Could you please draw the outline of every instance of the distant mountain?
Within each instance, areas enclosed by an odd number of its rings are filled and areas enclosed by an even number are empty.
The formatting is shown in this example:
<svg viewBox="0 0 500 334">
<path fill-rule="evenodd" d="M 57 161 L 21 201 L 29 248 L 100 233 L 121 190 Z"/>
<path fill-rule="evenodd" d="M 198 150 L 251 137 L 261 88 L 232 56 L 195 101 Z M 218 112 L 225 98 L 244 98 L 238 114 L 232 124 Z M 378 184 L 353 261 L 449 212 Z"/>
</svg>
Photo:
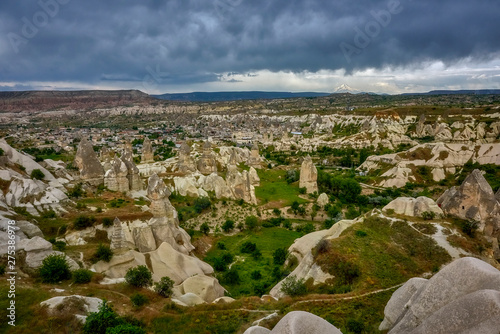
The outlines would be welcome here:
<svg viewBox="0 0 500 334">
<path fill-rule="evenodd" d="M 334 90 L 334 94 L 346 93 L 357 94 L 362 92 L 358 90 L 352 88 L 346 84 L 343 84 L 339 86 Z"/>
<path fill-rule="evenodd" d="M 321 97 L 330 95 L 329 93 L 313 92 L 300 92 L 296 93 L 288 92 L 275 92 L 253 91 L 235 91 L 231 92 L 203 92 L 181 93 L 170 93 L 159 95 L 151 95 L 152 97 L 165 100 L 178 101 L 203 102 L 231 101 L 242 100 L 275 99 L 288 98 L 315 97 Z"/>
<path fill-rule="evenodd" d="M 495 95 L 500 94 L 500 89 L 483 89 L 481 90 L 436 90 L 425 93 L 408 93 L 400 94 L 404 96 L 413 95 Z"/>
<path fill-rule="evenodd" d="M 114 91 L 98 90 L 84 90 L 82 91 L 6 91 L 0 92 L 0 112 L 40 111 L 53 110 L 79 110 L 93 108 L 109 107 L 134 104 L 149 103 L 155 100 L 148 95 L 138 90 L 118 90 Z"/>
</svg>

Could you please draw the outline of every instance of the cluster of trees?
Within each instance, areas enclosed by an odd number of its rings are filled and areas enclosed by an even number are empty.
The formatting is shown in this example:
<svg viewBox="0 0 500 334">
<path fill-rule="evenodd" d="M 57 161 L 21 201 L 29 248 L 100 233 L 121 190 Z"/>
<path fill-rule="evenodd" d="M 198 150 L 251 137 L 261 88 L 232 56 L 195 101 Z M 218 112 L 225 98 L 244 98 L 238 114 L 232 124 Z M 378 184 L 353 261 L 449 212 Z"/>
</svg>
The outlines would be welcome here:
<svg viewBox="0 0 500 334">
<path fill-rule="evenodd" d="M 320 193 L 324 192 L 331 196 L 338 198 L 342 203 L 356 203 L 360 194 L 362 189 L 359 183 L 352 178 L 348 178 L 336 176 L 327 173 L 321 170 L 318 170 L 318 177 L 317 181 L 319 190 Z"/>
</svg>

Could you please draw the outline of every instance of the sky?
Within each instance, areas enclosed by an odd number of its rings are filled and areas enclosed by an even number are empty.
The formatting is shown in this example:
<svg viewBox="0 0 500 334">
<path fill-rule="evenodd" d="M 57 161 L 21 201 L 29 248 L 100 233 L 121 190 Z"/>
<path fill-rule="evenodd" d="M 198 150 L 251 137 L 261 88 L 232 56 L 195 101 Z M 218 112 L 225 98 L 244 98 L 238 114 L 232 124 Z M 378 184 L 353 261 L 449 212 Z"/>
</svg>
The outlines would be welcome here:
<svg viewBox="0 0 500 334">
<path fill-rule="evenodd" d="M 339 85 L 346 84 L 358 91 L 395 94 L 413 92 L 424 92 L 436 89 L 500 89 L 500 1 L 494 0 L 105 0 L 1 0 L 0 5 L 0 91 L 23 90 L 136 89 L 152 94 L 200 91 L 301 91 L 334 92 Z"/>
</svg>

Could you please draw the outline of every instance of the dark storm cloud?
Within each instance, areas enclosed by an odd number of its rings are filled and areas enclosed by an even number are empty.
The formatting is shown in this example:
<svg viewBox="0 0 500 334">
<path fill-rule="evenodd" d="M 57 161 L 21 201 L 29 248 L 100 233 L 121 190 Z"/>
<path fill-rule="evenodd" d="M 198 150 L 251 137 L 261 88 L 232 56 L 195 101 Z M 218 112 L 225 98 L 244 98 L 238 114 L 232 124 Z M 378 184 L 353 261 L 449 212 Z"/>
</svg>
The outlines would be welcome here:
<svg viewBox="0 0 500 334">
<path fill-rule="evenodd" d="M 206 82 L 220 79 L 219 73 L 232 71 L 244 73 L 266 69 L 272 71 L 316 71 L 322 69 L 345 69 L 349 71 L 373 67 L 396 66 L 416 66 L 423 61 L 440 60 L 447 64 L 468 57 L 480 62 L 497 56 L 500 50 L 500 2 L 495 0 L 399 0 L 361 0 L 357 1 L 347 0 L 180 0 L 176 1 L 88 0 L 2 0 L 0 6 L 0 82 L 51 81 L 77 81 L 92 83 L 107 80 L 139 82 L 155 76 L 158 83 L 173 83 Z M 25 26 L 34 25 L 36 33 Z"/>
</svg>

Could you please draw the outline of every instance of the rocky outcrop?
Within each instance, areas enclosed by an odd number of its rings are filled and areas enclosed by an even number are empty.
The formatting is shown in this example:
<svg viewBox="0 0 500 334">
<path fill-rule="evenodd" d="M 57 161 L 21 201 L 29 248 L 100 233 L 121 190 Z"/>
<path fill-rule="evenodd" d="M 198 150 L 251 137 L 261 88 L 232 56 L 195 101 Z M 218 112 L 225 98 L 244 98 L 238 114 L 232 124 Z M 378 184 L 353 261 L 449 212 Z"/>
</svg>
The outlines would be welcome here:
<svg viewBox="0 0 500 334">
<path fill-rule="evenodd" d="M 370 172 L 378 170 L 386 171 L 381 176 L 382 180 L 377 185 L 385 187 L 401 187 L 405 186 L 407 182 L 417 182 L 417 176 L 413 172 L 423 165 L 430 169 L 433 180 L 437 182 L 445 179 L 448 174 L 455 174 L 458 168 L 462 167 L 468 162 L 483 164 L 493 164 L 500 165 L 500 143 L 486 144 L 472 144 L 442 143 L 434 143 L 417 145 L 406 151 L 395 154 L 391 154 L 376 156 L 370 156 L 357 170 Z"/>
<path fill-rule="evenodd" d="M 301 188 L 305 187 L 307 193 L 313 193 L 318 191 L 317 180 L 317 170 L 310 156 L 307 156 L 304 160 L 301 166 L 300 174 L 299 187 Z"/>
<path fill-rule="evenodd" d="M 99 307 L 101 306 L 103 301 L 101 299 L 93 297 L 88 297 L 77 295 L 72 295 L 70 296 L 60 296 L 54 297 L 40 303 L 40 306 L 47 307 L 48 314 L 51 316 L 62 316 L 73 315 L 83 322 L 85 322 L 86 318 L 89 313 L 94 313 L 99 311 Z"/>
<path fill-rule="evenodd" d="M 257 200 L 255 196 L 255 189 L 251 181 L 248 171 L 239 172 L 235 165 L 230 165 L 227 172 L 226 177 L 226 183 L 232 194 L 231 198 L 236 199 L 241 199 L 248 203 L 257 204 Z"/>
<path fill-rule="evenodd" d="M 127 177 L 129 181 L 129 189 L 132 191 L 138 191 L 143 190 L 144 186 L 141 178 L 139 170 L 135 164 L 133 160 L 133 152 L 131 143 L 127 142 L 123 153 L 121 159 L 127 168 Z"/>
<path fill-rule="evenodd" d="M 481 170 L 474 170 L 464 181 L 460 187 L 453 187 L 449 189 L 437 200 L 437 204 L 441 207 L 445 214 L 468 220 L 473 220 L 479 223 L 479 231 L 484 231 L 485 235 L 497 237 L 500 236 L 500 205 L 491 187 L 482 174 Z"/>
<path fill-rule="evenodd" d="M 211 303 L 217 299 L 224 296 L 225 289 L 221 286 L 216 278 L 207 276 L 201 276 L 197 275 L 199 276 L 194 276 L 187 279 L 173 289 L 174 293 L 174 297 L 178 298 L 188 293 L 192 293 L 198 296 L 208 303 Z"/>
<path fill-rule="evenodd" d="M 500 271 L 485 262 L 474 258 L 466 257 L 454 261 L 428 280 L 420 279 L 412 279 L 396 291 L 386 306 L 384 313 L 386 317 L 378 329 L 383 330 L 389 330 L 389 334 L 422 333 L 435 333 L 439 334 L 452 333 L 496 333 L 500 327 Z"/>
<path fill-rule="evenodd" d="M 260 184 L 260 177 L 259 177 L 257 172 L 254 167 L 250 167 L 249 171 L 248 171 L 250 179 L 250 182 L 252 186 L 259 186 Z"/>
<path fill-rule="evenodd" d="M 271 331 L 262 327 L 254 326 L 247 329 L 243 334 L 263 334 L 267 333 L 272 334 L 301 334 L 305 333 L 310 334 L 342 334 L 342 332 L 325 320 L 311 313 L 300 311 L 292 311 L 284 316 Z"/>
<path fill-rule="evenodd" d="M 94 150 L 92 145 L 86 138 L 82 138 L 79 144 L 74 161 L 80 172 L 81 179 L 89 183 L 94 186 L 98 186 L 104 183 L 104 169 L 99 160 Z"/>
<path fill-rule="evenodd" d="M 117 218 L 115 218 L 113 222 L 113 229 L 111 237 L 111 241 L 110 248 L 116 252 L 120 252 L 126 250 L 131 249 L 131 247 L 127 241 L 125 235 L 123 227 L 121 221 Z"/>
<path fill-rule="evenodd" d="M 396 214 L 408 216 L 413 217 L 422 217 L 422 213 L 427 212 L 434 213 L 436 218 L 443 216 L 443 212 L 441 208 L 430 198 L 423 196 L 416 198 L 404 197 L 400 197 L 392 201 L 382 209 L 385 211 L 389 210 L 393 210 Z"/>
<path fill-rule="evenodd" d="M 339 237 L 343 231 L 357 222 L 356 220 L 342 220 L 335 224 L 329 229 L 310 233 L 294 241 L 294 243 L 288 248 L 289 258 L 294 257 L 298 260 L 299 264 L 293 272 L 288 276 L 294 276 L 298 279 L 308 280 L 309 278 L 313 279 L 314 284 L 323 283 L 328 279 L 333 277 L 333 276 L 323 271 L 314 261 L 314 257 L 312 253 L 312 249 L 317 246 L 321 240 L 331 240 Z M 270 290 L 270 295 L 276 298 L 281 298 L 286 295 L 280 290 L 284 280 L 282 280 Z"/>
<path fill-rule="evenodd" d="M 204 175 L 208 175 L 212 173 L 217 172 L 217 163 L 212 153 L 212 145 L 207 141 L 206 141 L 203 146 L 203 152 L 197 163 L 197 167 L 200 173 Z"/>
<path fill-rule="evenodd" d="M 191 173 L 196 171 L 196 166 L 192 157 L 191 156 L 191 147 L 185 142 L 183 142 L 179 148 L 177 168 L 180 173 L 184 174 Z"/>
<path fill-rule="evenodd" d="M 260 156 L 258 143 L 256 142 L 255 141 L 251 149 L 250 156 L 248 160 L 247 165 L 257 169 L 262 168 L 261 163 L 262 163 L 262 159 Z"/>
<path fill-rule="evenodd" d="M 321 193 L 323 194 L 320 194 L 317 200 L 317 204 L 321 207 L 323 207 L 329 203 L 329 199 L 327 194 L 325 193 Z"/>
<path fill-rule="evenodd" d="M 154 162 L 154 153 L 151 141 L 150 140 L 148 137 L 146 137 L 143 142 L 142 150 L 141 161 L 143 163 L 149 163 Z"/>
<path fill-rule="evenodd" d="M 122 160 L 115 156 L 111 163 L 111 168 L 106 171 L 104 178 L 104 184 L 109 190 L 113 191 L 124 192 L 128 192 L 130 188 L 129 184 L 128 173 L 128 169 L 126 165 Z"/>
</svg>

